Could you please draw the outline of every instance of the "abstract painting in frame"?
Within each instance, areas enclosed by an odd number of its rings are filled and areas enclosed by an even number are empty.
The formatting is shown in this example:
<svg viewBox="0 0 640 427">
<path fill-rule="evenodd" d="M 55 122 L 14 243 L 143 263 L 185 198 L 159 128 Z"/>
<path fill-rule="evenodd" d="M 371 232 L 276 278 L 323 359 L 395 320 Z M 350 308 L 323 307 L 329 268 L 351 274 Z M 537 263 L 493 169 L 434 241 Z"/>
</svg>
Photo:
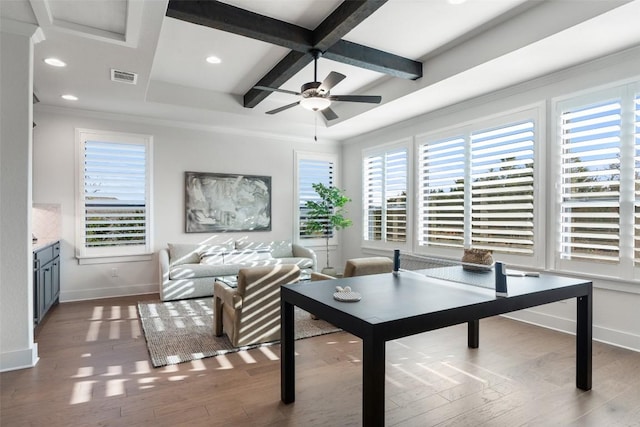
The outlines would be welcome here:
<svg viewBox="0 0 640 427">
<path fill-rule="evenodd" d="M 261 176 L 212 173 L 190 172 L 185 172 L 185 220 L 187 233 L 212 232 L 226 232 L 271 231 L 271 176 Z"/>
</svg>

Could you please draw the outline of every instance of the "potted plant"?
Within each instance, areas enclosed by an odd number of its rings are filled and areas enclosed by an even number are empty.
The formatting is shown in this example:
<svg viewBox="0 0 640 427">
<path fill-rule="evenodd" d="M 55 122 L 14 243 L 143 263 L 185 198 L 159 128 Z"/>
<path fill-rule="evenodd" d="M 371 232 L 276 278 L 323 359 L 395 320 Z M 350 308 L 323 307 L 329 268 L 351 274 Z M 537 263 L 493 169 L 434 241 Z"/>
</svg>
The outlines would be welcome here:
<svg viewBox="0 0 640 427">
<path fill-rule="evenodd" d="M 307 232 L 321 235 L 325 238 L 326 246 L 326 266 L 321 272 L 330 275 L 335 275 L 335 269 L 329 265 L 329 240 L 332 235 L 333 230 L 337 230 L 345 228 L 352 225 L 352 221 L 345 217 L 346 212 L 345 205 L 352 200 L 344 195 L 344 191 L 335 187 L 328 187 L 321 183 L 315 183 L 311 185 L 319 197 L 321 201 L 307 201 L 305 205 L 307 209 L 307 220 L 305 225 Z"/>
</svg>

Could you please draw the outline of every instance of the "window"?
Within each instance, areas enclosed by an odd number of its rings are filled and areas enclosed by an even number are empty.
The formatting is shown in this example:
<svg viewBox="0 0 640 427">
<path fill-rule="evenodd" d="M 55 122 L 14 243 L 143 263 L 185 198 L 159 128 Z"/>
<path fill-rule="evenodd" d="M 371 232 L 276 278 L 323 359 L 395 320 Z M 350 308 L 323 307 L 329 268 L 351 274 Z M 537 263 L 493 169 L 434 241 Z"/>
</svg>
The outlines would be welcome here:
<svg viewBox="0 0 640 427">
<path fill-rule="evenodd" d="M 85 130 L 77 130 L 80 151 L 79 160 L 79 171 L 78 231 L 77 254 L 78 258 L 130 256 L 148 254 L 152 252 L 151 236 L 151 193 L 150 189 L 151 165 L 151 143 L 152 137 Z"/>
<path fill-rule="evenodd" d="M 407 241 L 407 217 L 408 151 L 407 147 L 400 147 L 366 155 L 363 160 L 363 169 L 364 173 L 363 180 L 364 185 L 363 192 L 363 206 L 364 212 L 363 237 L 366 242 L 388 242 L 396 245 Z"/>
<path fill-rule="evenodd" d="M 536 141 L 535 119 L 538 110 L 529 110 L 488 122 L 477 122 L 434 137 L 422 136 L 418 138 L 418 231 L 417 242 L 422 251 L 434 254 L 451 256 L 462 248 L 469 247 L 487 249 L 503 254 L 518 256 L 529 256 L 534 254 L 535 241 L 534 234 L 534 149 Z"/>
<path fill-rule="evenodd" d="M 566 110 L 561 113 L 561 198 L 561 257 L 565 259 L 586 259 L 602 262 L 619 262 L 620 216 L 619 208 L 620 200 L 620 153 L 621 131 L 621 100 L 618 98 Z"/>
<path fill-rule="evenodd" d="M 311 184 L 321 183 L 327 186 L 336 186 L 335 155 L 311 154 L 297 153 L 297 190 L 298 198 L 297 211 L 299 228 L 298 233 L 300 240 L 306 240 L 315 238 L 326 237 L 308 233 L 305 229 L 305 222 L 308 217 L 306 206 L 306 201 L 319 201 L 320 199 Z"/>
<path fill-rule="evenodd" d="M 534 206 L 534 173 L 533 169 L 534 157 L 534 124 L 532 120 L 509 124 L 472 133 L 470 138 L 471 148 L 471 247 L 518 254 L 533 254 Z"/>
<path fill-rule="evenodd" d="M 634 111 L 634 130 L 633 132 L 635 136 L 634 141 L 634 174 L 635 180 L 634 209 L 634 263 L 636 267 L 640 266 L 640 91 L 635 94 L 633 107 Z"/>
<path fill-rule="evenodd" d="M 637 85 L 626 85 L 620 87 L 562 101 L 557 104 L 558 152 L 559 205 L 558 209 L 559 237 L 556 262 L 561 269 L 577 271 L 588 271 L 629 279 L 638 278 L 634 268 L 640 266 L 640 93 Z"/>
<path fill-rule="evenodd" d="M 465 219 L 464 202 L 465 196 L 464 179 L 466 166 L 465 153 L 465 138 L 461 136 L 455 136 L 450 138 L 443 139 L 420 145 L 419 152 L 419 191 L 420 203 L 418 240 L 422 245 L 434 247 L 464 247 L 464 229 Z"/>
</svg>

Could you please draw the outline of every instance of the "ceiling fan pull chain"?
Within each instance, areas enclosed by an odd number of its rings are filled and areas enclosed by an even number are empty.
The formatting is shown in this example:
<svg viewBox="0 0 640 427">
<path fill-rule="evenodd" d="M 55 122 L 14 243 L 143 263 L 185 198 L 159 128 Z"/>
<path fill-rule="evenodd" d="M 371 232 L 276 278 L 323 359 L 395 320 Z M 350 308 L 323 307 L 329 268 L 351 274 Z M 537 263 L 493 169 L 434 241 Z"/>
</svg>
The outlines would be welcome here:
<svg viewBox="0 0 640 427">
<path fill-rule="evenodd" d="M 315 128 L 314 133 L 314 141 L 317 142 L 317 114 L 314 114 L 314 124 Z"/>
</svg>

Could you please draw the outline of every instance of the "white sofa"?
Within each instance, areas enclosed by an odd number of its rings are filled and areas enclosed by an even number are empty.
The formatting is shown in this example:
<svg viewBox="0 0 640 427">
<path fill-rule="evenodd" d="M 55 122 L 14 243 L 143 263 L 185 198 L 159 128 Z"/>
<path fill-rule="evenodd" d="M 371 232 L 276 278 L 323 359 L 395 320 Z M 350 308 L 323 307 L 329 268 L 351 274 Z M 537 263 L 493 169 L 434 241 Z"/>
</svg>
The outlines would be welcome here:
<svg viewBox="0 0 640 427">
<path fill-rule="evenodd" d="M 308 248 L 286 241 L 260 242 L 238 241 L 231 241 L 220 244 L 170 244 L 159 251 L 159 291 L 161 300 L 165 301 L 200 297 L 213 296 L 213 286 L 216 277 L 237 275 L 240 268 L 286 264 L 295 264 L 302 270 L 310 273 L 316 271 L 317 263 L 315 252 Z"/>
</svg>

